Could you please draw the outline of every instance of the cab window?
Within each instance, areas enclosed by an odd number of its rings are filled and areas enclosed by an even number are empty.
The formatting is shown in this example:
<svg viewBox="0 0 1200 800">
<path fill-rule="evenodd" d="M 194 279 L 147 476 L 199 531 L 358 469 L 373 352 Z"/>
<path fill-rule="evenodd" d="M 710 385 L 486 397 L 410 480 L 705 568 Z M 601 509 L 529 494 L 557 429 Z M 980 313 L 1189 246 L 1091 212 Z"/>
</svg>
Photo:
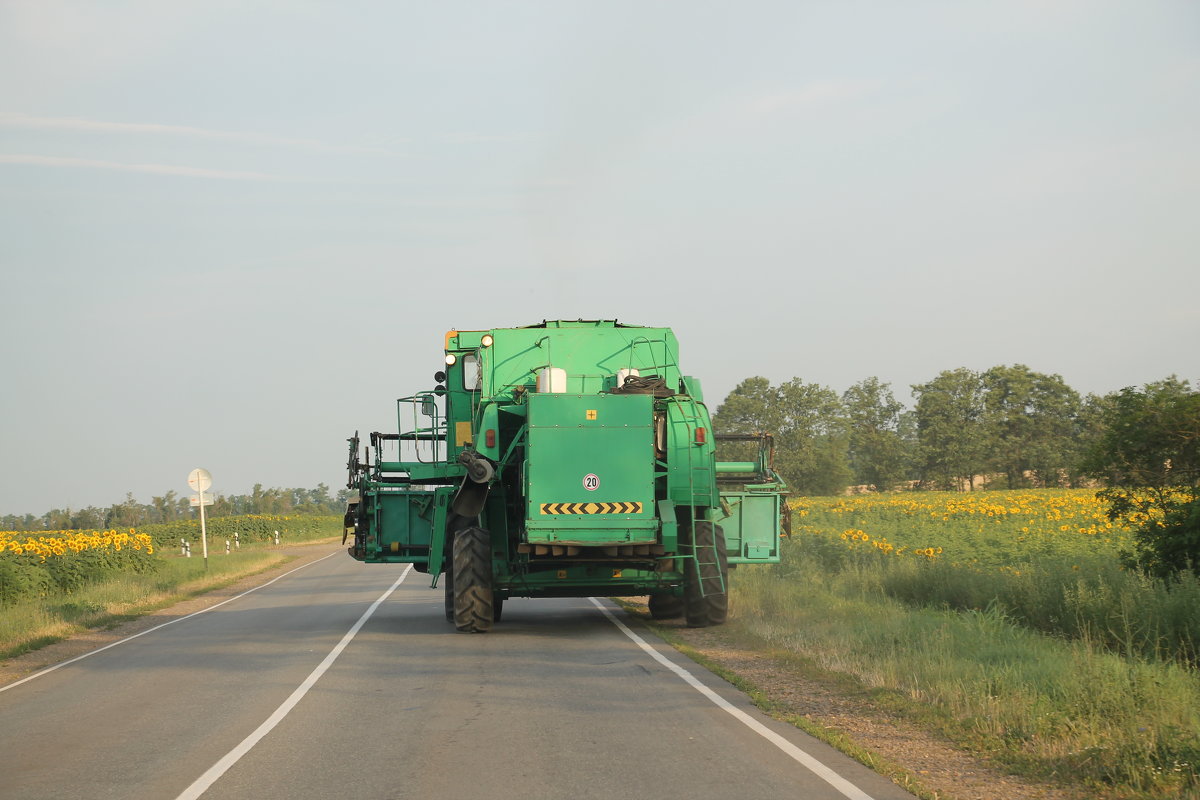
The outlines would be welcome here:
<svg viewBox="0 0 1200 800">
<path fill-rule="evenodd" d="M 477 355 L 473 353 L 462 356 L 462 365 L 463 388 L 468 391 L 476 391 L 479 389 L 481 377 L 479 360 Z"/>
</svg>

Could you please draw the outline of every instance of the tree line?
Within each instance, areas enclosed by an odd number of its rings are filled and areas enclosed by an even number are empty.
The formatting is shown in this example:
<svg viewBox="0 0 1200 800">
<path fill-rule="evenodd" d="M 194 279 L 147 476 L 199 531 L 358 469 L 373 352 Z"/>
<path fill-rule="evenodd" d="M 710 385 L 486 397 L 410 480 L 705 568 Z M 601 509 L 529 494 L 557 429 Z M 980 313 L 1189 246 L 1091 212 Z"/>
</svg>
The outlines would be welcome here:
<svg viewBox="0 0 1200 800">
<path fill-rule="evenodd" d="M 129 492 L 123 502 L 104 507 L 89 506 L 82 509 L 54 509 L 39 516 L 10 514 L 0 517 L 0 530 L 98 530 L 121 529 L 196 517 L 198 513 L 190 504 L 188 495 L 181 496 L 171 489 L 161 496 L 152 497 L 150 503 L 140 503 Z M 295 514 L 343 514 L 349 490 L 344 489 L 331 496 L 329 485 L 320 482 L 315 489 L 293 488 L 266 488 L 256 483 L 249 494 L 235 495 L 215 494 L 213 505 L 206 507 L 206 515 L 214 518 L 248 514 L 290 515 Z"/>
<path fill-rule="evenodd" d="M 728 395 L 712 417 L 717 433 L 773 433 L 776 443 L 776 469 L 796 494 L 830 495 L 855 485 L 881 491 L 899 488 L 948 489 L 1102 486 L 1194 486 L 1200 478 L 1200 391 L 1175 376 L 1102 395 L 1081 396 L 1058 375 L 1040 373 L 1020 364 L 978 372 L 965 368 L 944 371 L 927 383 L 912 385 L 912 408 L 897 400 L 890 384 L 873 377 L 858 382 L 839 395 L 831 388 L 795 378 L 773 387 L 765 377 L 746 378 Z M 169 491 L 144 505 L 128 493 L 124 501 L 104 508 L 54 509 L 41 515 L 0 516 L 0 530 L 112 529 L 193 517 L 188 498 Z M 314 489 L 254 487 L 248 495 L 218 495 L 207 513 L 214 517 L 248 514 L 342 514 L 349 489 L 332 494 L 323 482 Z M 747 461 L 746 445 L 729 442 L 720 445 L 719 458 Z"/>
<path fill-rule="evenodd" d="M 830 388 L 795 378 L 773 387 L 764 377 L 746 378 L 728 395 L 713 416 L 717 434 L 769 432 L 776 436 L 776 469 L 796 494 L 831 495 L 859 486 L 881 491 L 899 488 L 951 489 L 1101 486 L 1192 486 L 1200 477 L 1200 392 L 1176 377 L 1100 395 L 1081 396 L 1058 375 L 1040 373 L 1018 364 L 997 366 L 981 372 L 963 368 L 944 371 L 930 381 L 912 386 L 912 407 L 898 401 L 890 385 L 872 377 L 856 383 L 840 395 Z M 722 443 L 719 458 L 745 459 L 739 443 Z"/>
</svg>

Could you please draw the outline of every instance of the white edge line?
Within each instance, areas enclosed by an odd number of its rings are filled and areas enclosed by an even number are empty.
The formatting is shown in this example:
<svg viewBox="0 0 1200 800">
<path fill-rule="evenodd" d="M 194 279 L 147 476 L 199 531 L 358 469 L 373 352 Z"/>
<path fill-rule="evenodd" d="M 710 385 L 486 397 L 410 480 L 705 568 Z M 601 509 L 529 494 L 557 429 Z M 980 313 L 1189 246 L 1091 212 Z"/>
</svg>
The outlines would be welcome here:
<svg viewBox="0 0 1200 800">
<path fill-rule="evenodd" d="M 812 772 L 850 800 L 873 800 L 870 796 L 810 754 L 762 724 L 761 722 L 735 706 L 705 685 L 691 673 L 668 659 L 629 628 L 595 597 L 589 597 L 590 601 L 615 625 L 639 647 L 686 682 L 720 708 L 769 741 L 786 754 Z"/>
<path fill-rule="evenodd" d="M 275 578 L 228 599 L 188 615 L 158 625 L 147 630 L 124 638 L 44 669 L 17 681 L 0 687 L 0 693 L 8 690 L 78 661 L 174 624 L 213 610 L 267 586 L 295 572 L 320 562 L 338 553 L 336 552 L 302 565 L 280 575 Z"/>
<path fill-rule="evenodd" d="M 285 718 L 334 662 L 378 607 L 394 592 L 413 568 L 410 563 L 396 580 L 364 613 L 323 660 L 278 708 L 259 727 L 203 774 L 178 796 L 176 800 L 194 800 L 200 796 L 264 737 Z"/>
</svg>

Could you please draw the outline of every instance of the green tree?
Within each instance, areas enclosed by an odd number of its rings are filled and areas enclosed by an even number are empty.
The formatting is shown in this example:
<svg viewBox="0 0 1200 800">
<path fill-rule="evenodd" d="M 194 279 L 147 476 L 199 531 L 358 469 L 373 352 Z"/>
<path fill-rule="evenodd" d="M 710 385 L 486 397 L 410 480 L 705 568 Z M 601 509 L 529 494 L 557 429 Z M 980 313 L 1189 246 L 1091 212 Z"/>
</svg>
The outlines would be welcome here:
<svg viewBox="0 0 1200 800">
<path fill-rule="evenodd" d="M 172 521 L 178 517 L 178 500 L 177 493 L 173 490 L 168 490 L 164 495 L 152 497 L 151 504 L 153 508 L 153 519 L 157 522 L 168 522 Z"/>
<path fill-rule="evenodd" d="M 714 416 L 714 428 L 721 433 L 773 433 L 776 441 L 776 469 L 795 492 L 807 494 L 835 494 L 845 489 L 852 475 L 849 463 L 848 436 L 839 398 L 833 390 L 795 378 L 774 388 L 765 377 L 753 377 L 745 380 L 729 394 Z"/>
<path fill-rule="evenodd" d="M 1080 407 L 1079 395 L 1058 376 L 1039 373 L 1022 364 L 1010 366 L 996 366 L 983 373 L 981 380 L 983 390 L 984 420 L 993 469 L 1004 474 L 1008 489 L 1014 489 L 1036 483 L 1044 486 L 1057 485 L 1064 481 L 1073 461 L 1072 440 Z"/>
<path fill-rule="evenodd" d="M 1091 454 L 1097 450 L 1106 432 L 1106 421 L 1107 409 L 1115 395 L 1099 395 L 1090 393 L 1081 400 L 1079 411 L 1075 419 L 1075 428 L 1072 436 L 1070 476 L 1071 484 L 1076 486 L 1094 476 L 1088 468 L 1088 460 Z"/>
<path fill-rule="evenodd" d="M 46 530 L 70 530 L 72 512 L 68 509 L 53 509 L 42 516 L 40 527 Z"/>
<path fill-rule="evenodd" d="M 849 459 L 856 483 L 872 485 L 881 492 L 892 487 L 906 476 L 910 460 L 910 455 L 900 432 L 903 405 L 894 398 L 890 384 L 881 383 L 877 377 L 871 377 L 854 384 L 841 396 L 848 434 Z"/>
<path fill-rule="evenodd" d="M 261 483 L 256 483 L 253 487 L 247 508 L 247 513 L 252 513 L 259 514 L 266 513 L 270 510 L 267 506 L 266 494 Z"/>
<path fill-rule="evenodd" d="M 1200 496 L 1191 496 L 1182 492 L 1151 488 L 1140 491 L 1133 491 L 1123 488 L 1112 488 L 1100 491 L 1099 496 L 1109 502 L 1109 516 L 1112 520 L 1133 518 L 1144 520 L 1135 526 L 1133 531 L 1134 549 L 1121 554 L 1125 563 L 1155 577 L 1166 578 L 1184 571 L 1200 574 Z"/>
<path fill-rule="evenodd" d="M 983 386 L 980 374 L 966 368 L 959 368 L 942 372 L 930 382 L 913 386 L 923 479 L 932 480 L 945 486 L 973 488 L 975 477 L 985 473 L 988 461 L 988 443 L 984 420 Z"/>
<path fill-rule="evenodd" d="M 135 527 L 144 521 L 146 515 L 142 506 L 138 504 L 131 492 L 127 494 L 124 502 L 110 506 L 105 515 L 104 522 L 104 528 L 126 528 Z"/>
<path fill-rule="evenodd" d="M 104 519 L 104 512 L 100 509 L 94 506 L 90 506 L 86 508 L 75 512 L 71 517 L 70 529 L 75 530 L 94 530 L 99 528 L 103 525 Z"/>
<path fill-rule="evenodd" d="M 1200 497 L 1196 487 L 1200 477 L 1200 392 L 1193 391 L 1188 382 L 1173 376 L 1140 388 L 1127 387 L 1095 404 L 1103 427 L 1085 456 L 1084 470 L 1109 482 L 1112 487 L 1100 494 L 1110 502 L 1110 517 L 1127 517 L 1136 510 L 1143 522 L 1134 529 L 1134 550 L 1126 555 L 1127 563 L 1157 577 L 1167 577 L 1184 570 L 1200 571 Z"/>
<path fill-rule="evenodd" d="M 330 487 L 326 484 L 322 482 L 317 485 L 316 489 L 310 491 L 310 500 L 315 507 L 319 510 L 327 510 L 333 507 L 334 503 L 333 499 L 330 495 Z"/>
<path fill-rule="evenodd" d="M 1172 377 L 1146 385 L 1141 389 L 1127 387 L 1105 398 L 1098 408 L 1103 430 L 1084 458 L 1084 471 L 1113 485 L 1158 487 L 1192 485 L 1200 478 L 1200 393 L 1191 389 L 1188 381 Z"/>
</svg>

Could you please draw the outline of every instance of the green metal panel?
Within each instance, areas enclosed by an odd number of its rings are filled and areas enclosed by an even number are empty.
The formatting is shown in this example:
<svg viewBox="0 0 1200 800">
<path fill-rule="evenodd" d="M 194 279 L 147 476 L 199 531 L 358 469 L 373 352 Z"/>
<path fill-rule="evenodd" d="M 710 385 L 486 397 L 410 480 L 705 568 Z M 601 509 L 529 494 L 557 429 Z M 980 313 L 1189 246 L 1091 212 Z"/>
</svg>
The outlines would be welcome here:
<svg viewBox="0 0 1200 800">
<path fill-rule="evenodd" d="M 494 575 L 494 591 L 506 597 L 577 597 L 593 595 L 612 596 L 629 596 L 644 595 L 651 591 L 670 590 L 682 580 L 682 574 L 625 568 L 616 568 L 607 564 L 580 563 L 569 565 L 558 565 L 549 570 L 526 572 L 515 575 L 500 572 Z"/>
<path fill-rule="evenodd" d="M 648 395 L 534 394 L 529 396 L 528 454 L 525 466 L 527 540 L 532 543 L 571 542 L 584 544 L 656 542 L 658 524 L 654 504 L 653 398 Z"/>
<path fill-rule="evenodd" d="M 433 533 L 435 519 L 445 519 L 446 493 L 383 485 L 373 487 L 364 492 L 365 515 L 368 525 L 365 553 L 365 561 L 410 563 L 423 566 L 428 564 L 431 547 L 435 543 Z M 440 545 L 440 535 L 436 544 Z"/>
<path fill-rule="evenodd" d="M 682 378 L 678 365 L 679 344 L 670 329 L 620 325 L 610 321 L 550 321 L 537 326 L 481 332 L 459 332 L 447 340 L 447 351 L 478 348 L 482 377 L 481 400 L 513 397 L 515 393 L 533 388 L 540 369 L 551 366 L 566 370 L 568 394 L 595 394 L 615 388 L 618 371 L 635 368 L 642 376 L 659 375 L 673 391 L 678 389 Z M 481 347 L 480 343 L 484 334 L 493 336 L 492 346 Z"/>
<path fill-rule="evenodd" d="M 668 497 L 680 506 L 713 507 L 717 502 L 714 466 L 715 450 L 710 420 L 706 407 L 687 397 L 677 397 L 666 402 L 668 481 Z M 705 430 L 705 440 L 699 443 L 695 440 L 697 427 Z"/>
<path fill-rule="evenodd" d="M 722 509 L 729 516 L 717 520 L 723 529 L 730 563 L 779 563 L 780 494 L 770 485 L 771 491 L 753 491 L 752 486 L 743 491 L 721 492 Z"/>
</svg>

